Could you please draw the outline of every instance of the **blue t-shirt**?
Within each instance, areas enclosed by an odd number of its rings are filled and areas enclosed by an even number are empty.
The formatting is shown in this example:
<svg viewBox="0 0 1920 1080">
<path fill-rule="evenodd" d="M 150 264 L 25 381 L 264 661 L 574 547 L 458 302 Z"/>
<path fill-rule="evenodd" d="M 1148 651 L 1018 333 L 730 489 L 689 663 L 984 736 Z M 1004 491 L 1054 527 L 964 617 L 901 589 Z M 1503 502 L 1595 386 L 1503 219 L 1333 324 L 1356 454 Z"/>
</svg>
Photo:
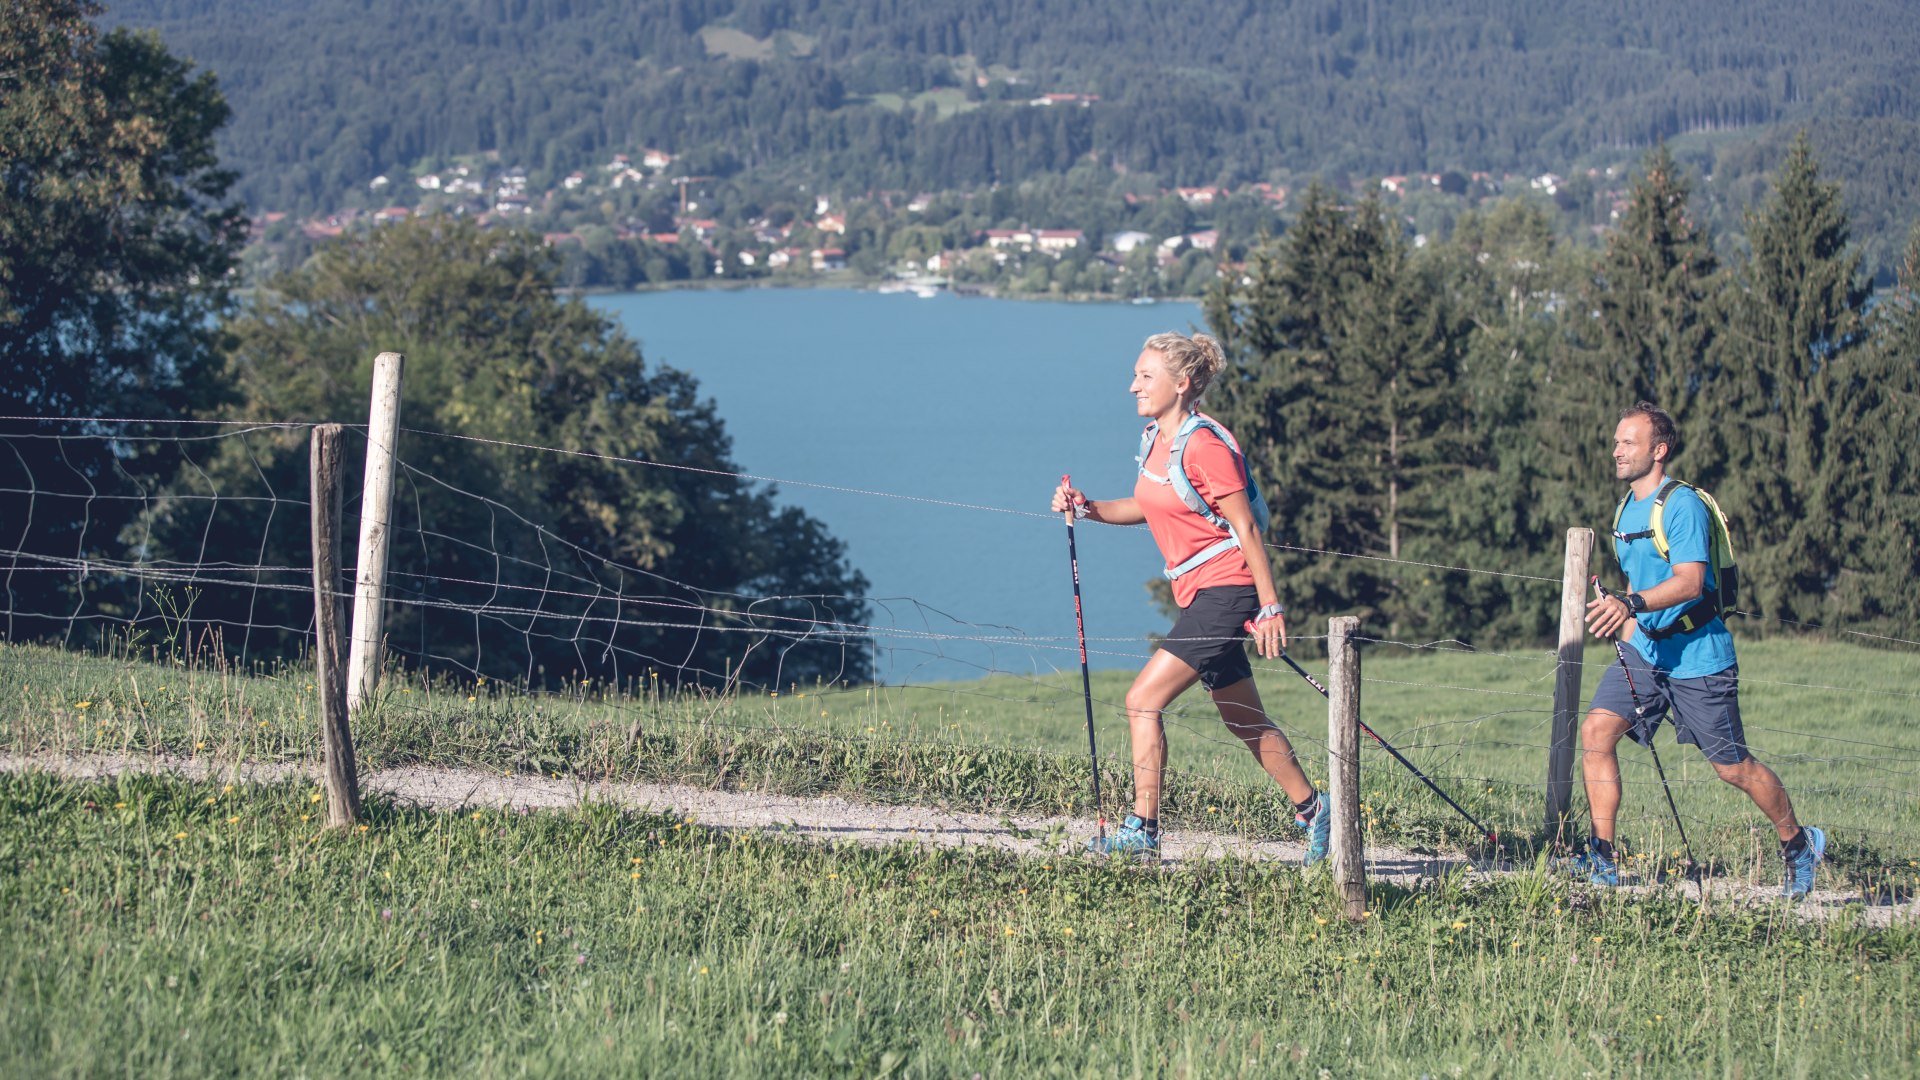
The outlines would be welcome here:
<svg viewBox="0 0 1920 1080">
<path fill-rule="evenodd" d="M 1676 487 L 1666 502 L 1662 520 L 1669 545 L 1669 558 L 1663 560 L 1650 536 L 1623 543 L 1618 536 L 1648 530 L 1657 491 L 1643 499 L 1630 498 L 1620 516 L 1614 550 L 1632 591 L 1644 592 L 1673 577 L 1673 564 L 1695 562 L 1708 564 L 1704 585 L 1710 593 L 1718 583 L 1711 564 L 1709 511 L 1690 487 Z M 1656 641 L 1643 632 L 1634 634 L 1631 642 L 1655 668 L 1679 678 L 1697 678 L 1719 673 L 1737 662 L 1733 642 L 1723 620 L 1716 618 L 1703 627 Z M 1662 629 L 1677 622 L 1691 603 L 1636 615 L 1640 630 Z"/>
</svg>

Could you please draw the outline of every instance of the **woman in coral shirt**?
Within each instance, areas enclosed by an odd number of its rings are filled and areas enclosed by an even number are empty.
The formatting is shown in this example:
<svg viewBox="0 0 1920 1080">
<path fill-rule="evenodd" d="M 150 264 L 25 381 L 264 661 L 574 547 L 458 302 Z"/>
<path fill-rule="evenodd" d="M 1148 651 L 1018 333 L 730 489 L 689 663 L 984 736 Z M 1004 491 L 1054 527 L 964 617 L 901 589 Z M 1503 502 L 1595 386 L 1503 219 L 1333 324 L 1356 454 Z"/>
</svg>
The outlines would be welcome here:
<svg viewBox="0 0 1920 1080">
<path fill-rule="evenodd" d="M 1308 834 L 1307 864 L 1326 856 L 1330 814 L 1298 763 L 1288 739 L 1266 718 L 1243 644 L 1249 620 L 1261 656 L 1277 658 L 1286 641 L 1284 609 L 1278 601 L 1241 454 L 1225 429 L 1197 412 L 1198 399 L 1227 363 L 1218 341 L 1205 334 L 1162 333 L 1148 339 L 1135 364 L 1131 388 L 1139 415 L 1149 419 L 1151 438 L 1143 438 L 1139 475 L 1131 498 L 1093 500 L 1064 484 L 1053 493 L 1052 510 L 1114 525 L 1146 524 L 1162 553 L 1181 615 L 1126 694 L 1135 778 L 1134 812 L 1110 837 L 1089 844 L 1095 852 L 1119 855 L 1159 853 L 1159 810 L 1167 751 L 1162 712 L 1197 680 L 1209 691 L 1228 729 L 1241 740 L 1292 801 L 1297 822 Z M 1180 442 L 1182 485 L 1168 472 L 1176 442 Z M 1204 512 L 1185 501 L 1183 494 L 1205 503 Z"/>
</svg>

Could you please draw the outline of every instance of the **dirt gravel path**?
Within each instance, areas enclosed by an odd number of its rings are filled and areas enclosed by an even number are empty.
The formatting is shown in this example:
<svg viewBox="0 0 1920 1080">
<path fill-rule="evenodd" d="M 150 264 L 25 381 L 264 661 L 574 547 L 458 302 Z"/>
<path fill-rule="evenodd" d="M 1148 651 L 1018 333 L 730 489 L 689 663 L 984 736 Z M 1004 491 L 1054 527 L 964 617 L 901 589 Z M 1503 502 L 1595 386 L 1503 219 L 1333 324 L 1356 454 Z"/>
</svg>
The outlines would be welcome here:
<svg viewBox="0 0 1920 1080">
<path fill-rule="evenodd" d="M 580 781 L 442 767 L 409 767 L 361 773 L 362 790 L 429 809 L 452 810 L 482 807 L 533 811 L 571 808 L 593 803 L 676 814 L 712 829 L 761 831 L 799 839 L 879 846 L 901 843 L 986 847 L 1028 856 L 1071 854 L 1081 850 L 1096 824 L 1090 819 L 972 813 L 918 806 L 861 802 L 840 797 L 803 797 L 666 784 Z M 318 782 L 318 767 L 302 764 L 120 755 L 0 755 L 0 770 L 45 772 L 72 779 L 104 778 L 127 773 L 175 775 L 200 780 L 267 783 L 296 779 Z M 1162 866 L 1225 858 L 1298 863 L 1305 852 L 1302 842 L 1258 840 L 1227 834 L 1182 830 L 1164 836 Z M 1503 864 L 1375 846 L 1365 852 L 1368 878 L 1409 887 L 1463 869 L 1474 878 L 1521 872 Z M 1858 910 L 1864 923 L 1875 926 L 1920 922 L 1920 899 L 1900 904 L 1868 904 L 1856 893 L 1819 889 L 1793 909 L 1804 918 L 1824 918 Z M 1727 877 L 1708 880 L 1704 894 L 1707 902 L 1757 906 L 1777 903 L 1778 886 L 1757 886 Z M 1704 895 L 1700 883 L 1624 886 L 1627 892 L 1644 893 L 1672 889 L 1698 901 Z"/>
</svg>

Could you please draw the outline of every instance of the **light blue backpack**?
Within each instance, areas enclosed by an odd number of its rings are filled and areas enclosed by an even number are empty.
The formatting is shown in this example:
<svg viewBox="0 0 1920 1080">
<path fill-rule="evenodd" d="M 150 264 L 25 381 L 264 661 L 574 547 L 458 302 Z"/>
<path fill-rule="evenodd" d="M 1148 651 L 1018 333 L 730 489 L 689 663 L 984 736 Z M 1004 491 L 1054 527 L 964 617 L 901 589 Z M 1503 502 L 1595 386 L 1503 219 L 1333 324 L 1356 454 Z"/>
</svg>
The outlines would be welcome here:
<svg viewBox="0 0 1920 1080">
<path fill-rule="evenodd" d="M 1190 414 L 1177 431 L 1170 449 L 1167 474 L 1163 476 L 1150 472 L 1145 465 L 1158 433 L 1158 421 L 1150 422 L 1143 433 L 1136 456 L 1140 475 L 1157 484 L 1170 485 L 1184 504 L 1223 533 L 1223 537 L 1179 565 L 1162 571 L 1169 581 L 1175 580 L 1228 550 L 1240 548 L 1240 542 L 1224 518 L 1217 514 L 1194 487 L 1184 470 L 1184 449 L 1195 433 L 1204 429 L 1220 439 L 1232 452 L 1240 468 L 1251 507 L 1255 527 L 1264 535 L 1270 525 L 1270 511 L 1255 483 L 1246 459 L 1231 435 L 1223 426 L 1204 414 L 1195 412 Z"/>
</svg>

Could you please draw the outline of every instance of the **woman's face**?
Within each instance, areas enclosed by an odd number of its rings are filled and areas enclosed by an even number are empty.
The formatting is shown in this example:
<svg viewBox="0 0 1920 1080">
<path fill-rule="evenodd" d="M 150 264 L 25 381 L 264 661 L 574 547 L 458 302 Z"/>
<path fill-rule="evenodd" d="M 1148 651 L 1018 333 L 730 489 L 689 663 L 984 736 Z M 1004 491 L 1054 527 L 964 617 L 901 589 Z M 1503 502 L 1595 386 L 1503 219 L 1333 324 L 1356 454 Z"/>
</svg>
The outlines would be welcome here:
<svg viewBox="0 0 1920 1080">
<path fill-rule="evenodd" d="M 1169 371 L 1162 355 L 1156 351 L 1147 350 L 1142 352 L 1136 362 L 1130 392 L 1135 396 L 1138 415 L 1149 418 L 1162 416 L 1176 408 L 1188 382 L 1183 378 L 1176 379 Z"/>
</svg>

